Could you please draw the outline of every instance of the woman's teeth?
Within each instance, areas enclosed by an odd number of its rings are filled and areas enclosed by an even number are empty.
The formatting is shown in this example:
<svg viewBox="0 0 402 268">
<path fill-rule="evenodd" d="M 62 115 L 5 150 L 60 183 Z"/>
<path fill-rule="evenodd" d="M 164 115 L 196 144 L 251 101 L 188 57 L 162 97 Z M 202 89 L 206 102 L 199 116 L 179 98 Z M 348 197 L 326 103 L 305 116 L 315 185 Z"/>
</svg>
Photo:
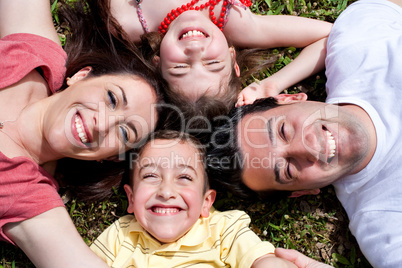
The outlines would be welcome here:
<svg viewBox="0 0 402 268">
<path fill-rule="evenodd" d="M 77 114 L 75 117 L 75 124 L 78 134 L 79 137 L 82 143 L 87 143 L 88 141 L 88 137 L 87 137 L 82 125 L 82 123 Z"/>
</svg>

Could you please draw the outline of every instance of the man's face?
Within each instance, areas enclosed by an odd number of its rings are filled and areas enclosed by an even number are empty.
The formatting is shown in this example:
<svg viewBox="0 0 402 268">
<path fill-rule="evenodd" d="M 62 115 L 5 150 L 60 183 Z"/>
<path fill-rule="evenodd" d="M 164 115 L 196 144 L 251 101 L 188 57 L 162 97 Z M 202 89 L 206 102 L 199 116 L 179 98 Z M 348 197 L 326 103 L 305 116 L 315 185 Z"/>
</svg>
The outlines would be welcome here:
<svg viewBox="0 0 402 268">
<path fill-rule="evenodd" d="M 369 134 L 361 121 L 345 107 L 310 101 L 304 101 L 291 104 L 283 105 L 267 111 L 247 115 L 238 123 L 238 140 L 244 163 L 243 174 L 243 182 L 251 189 L 255 191 L 276 190 L 286 190 L 291 191 L 320 188 L 330 184 L 342 176 L 358 172 L 362 168 L 361 163 L 369 157 Z"/>
</svg>

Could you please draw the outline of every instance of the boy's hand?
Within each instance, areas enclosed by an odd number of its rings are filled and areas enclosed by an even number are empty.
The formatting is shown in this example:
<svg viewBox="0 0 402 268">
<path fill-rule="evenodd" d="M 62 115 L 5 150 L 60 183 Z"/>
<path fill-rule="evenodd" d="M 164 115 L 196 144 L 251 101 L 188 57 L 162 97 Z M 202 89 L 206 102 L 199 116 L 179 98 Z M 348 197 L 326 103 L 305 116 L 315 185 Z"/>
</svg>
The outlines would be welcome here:
<svg viewBox="0 0 402 268">
<path fill-rule="evenodd" d="M 254 82 L 246 87 L 239 93 L 236 105 L 234 106 L 238 107 L 254 103 L 255 100 L 263 98 L 272 97 L 278 95 L 280 92 L 275 82 L 271 81 L 269 78 L 263 79 L 265 80 Z"/>
<path fill-rule="evenodd" d="M 286 249 L 280 248 L 276 248 L 275 252 L 275 256 L 280 258 L 285 259 L 295 264 L 297 267 L 302 268 L 328 268 L 332 267 L 332 266 L 322 263 L 319 262 L 310 258 L 295 250 Z"/>
</svg>

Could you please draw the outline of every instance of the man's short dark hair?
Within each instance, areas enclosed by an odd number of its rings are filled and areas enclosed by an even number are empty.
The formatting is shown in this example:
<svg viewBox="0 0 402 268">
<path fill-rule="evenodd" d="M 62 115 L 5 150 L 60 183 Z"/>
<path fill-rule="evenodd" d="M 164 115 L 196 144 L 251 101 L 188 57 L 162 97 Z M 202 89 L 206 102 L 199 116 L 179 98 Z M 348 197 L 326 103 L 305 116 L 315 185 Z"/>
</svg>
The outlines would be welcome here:
<svg viewBox="0 0 402 268">
<path fill-rule="evenodd" d="M 247 115 L 266 111 L 279 106 L 275 98 L 270 97 L 263 99 L 259 99 L 252 104 L 233 109 L 229 114 L 229 118 L 227 122 L 221 126 L 217 127 L 211 139 L 207 154 L 207 171 L 211 182 L 213 182 L 213 188 L 220 189 L 223 187 L 229 190 L 236 195 L 245 198 L 255 198 L 256 194 L 245 185 L 242 180 L 243 169 L 245 164 L 244 161 L 244 157 L 238 143 L 238 124 L 243 117 Z"/>
</svg>

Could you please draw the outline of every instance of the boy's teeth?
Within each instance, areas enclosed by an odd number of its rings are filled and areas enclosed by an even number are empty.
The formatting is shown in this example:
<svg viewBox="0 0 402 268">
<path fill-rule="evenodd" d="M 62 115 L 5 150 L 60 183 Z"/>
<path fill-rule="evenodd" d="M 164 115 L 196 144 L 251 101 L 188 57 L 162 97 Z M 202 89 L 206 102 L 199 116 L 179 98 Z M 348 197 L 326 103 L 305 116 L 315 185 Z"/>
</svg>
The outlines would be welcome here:
<svg viewBox="0 0 402 268">
<path fill-rule="evenodd" d="M 180 211 L 176 208 L 166 208 L 156 207 L 158 208 L 154 208 L 153 211 L 156 213 L 160 214 L 175 213 L 179 212 Z"/>
<path fill-rule="evenodd" d="M 75 125 L 78 133 L 79 139 L 80 137 L 81 142 L 86 143 L 88 142 L 88 140 L 82 125 L 81 126 L 81 121 L 79 117 L 76 114 L 75 119 Z"/>
</svg>

